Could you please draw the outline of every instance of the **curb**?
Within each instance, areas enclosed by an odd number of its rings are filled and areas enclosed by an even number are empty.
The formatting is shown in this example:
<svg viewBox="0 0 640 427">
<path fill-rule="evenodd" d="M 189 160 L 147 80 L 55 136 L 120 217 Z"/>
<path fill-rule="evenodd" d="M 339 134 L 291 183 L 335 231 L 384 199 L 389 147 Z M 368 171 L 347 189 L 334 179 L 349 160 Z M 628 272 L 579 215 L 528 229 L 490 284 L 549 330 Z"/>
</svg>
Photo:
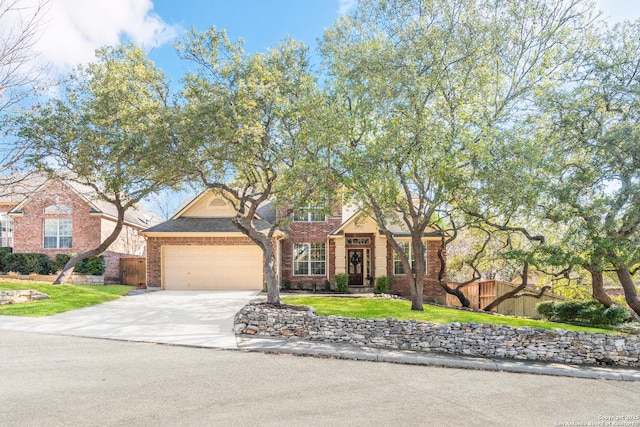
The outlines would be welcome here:
<svg viewBox="0 0 640 427">
<path fill-rule="evenodd" d="M 340 344 L 332 344 L 282 338 L 246 335 L 236 335 L 239 350 L 243 351 L 318 357 L 328 357 L 349 360 L 356 360 L 439 367 L 493 371 L 569 377 L 588 379 L 600 379 L 622 381 L 640 381 L 640 370 L 628 368 L 608 367 L 601 367 L 532 361 L 526 361 L 451 355 L 439 353 L 426 353 L 404 350 L 391 350 Z"/>
</svg>

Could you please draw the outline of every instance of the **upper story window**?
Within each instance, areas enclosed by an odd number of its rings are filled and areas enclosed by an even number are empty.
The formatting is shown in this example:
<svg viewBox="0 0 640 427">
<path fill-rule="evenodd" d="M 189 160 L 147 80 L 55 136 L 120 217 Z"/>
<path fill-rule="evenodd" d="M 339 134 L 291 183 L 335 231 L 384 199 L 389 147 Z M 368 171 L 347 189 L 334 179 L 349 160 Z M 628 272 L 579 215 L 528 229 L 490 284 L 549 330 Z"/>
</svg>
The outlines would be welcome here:
<svg viewBox="0 0 640 427">
<path fill-rule="evenodd" d="M 47 206 L 43 209 L 43 213 L 46 214 L 70 214 L 74 213 L 72 207 L 66 205 L 60 204 L 56 204 Z"/>
<path fill-rule="evenodd" d="M 325 215 L 322 208 L 318 207 L 307 207 L 301 209 L 294 214 L 294 222 L 325 222 Z"/>
<path fill-rule="evenodd" d="M 5 213 L 0 213 L 0 246 L 7 247 L 13 247 L 13 219 Z"/>
</svg>

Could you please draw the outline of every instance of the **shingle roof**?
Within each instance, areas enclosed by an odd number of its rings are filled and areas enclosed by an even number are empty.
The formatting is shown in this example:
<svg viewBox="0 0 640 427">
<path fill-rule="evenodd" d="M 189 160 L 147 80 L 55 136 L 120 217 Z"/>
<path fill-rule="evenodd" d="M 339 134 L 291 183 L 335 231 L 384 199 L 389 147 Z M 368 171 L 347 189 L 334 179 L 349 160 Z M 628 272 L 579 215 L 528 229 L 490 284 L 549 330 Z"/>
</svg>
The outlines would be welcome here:
<svg viewBox="0 0 640 427">
<path fill-rule="evenodd" d="M 171 232 L 175 233 L 198 232 L 217 232 L 221 233 L 228 232 L 238 232 L 240 231 L 233 222 L 232 218 L 190 217 L 179 217 L 156 225 L 143 231 L 143 233 Z M 265 231 L 270 229 L 271 225 L 264 220 L 254 219 L 253 223 L 257 231 Z"/>
</svg>

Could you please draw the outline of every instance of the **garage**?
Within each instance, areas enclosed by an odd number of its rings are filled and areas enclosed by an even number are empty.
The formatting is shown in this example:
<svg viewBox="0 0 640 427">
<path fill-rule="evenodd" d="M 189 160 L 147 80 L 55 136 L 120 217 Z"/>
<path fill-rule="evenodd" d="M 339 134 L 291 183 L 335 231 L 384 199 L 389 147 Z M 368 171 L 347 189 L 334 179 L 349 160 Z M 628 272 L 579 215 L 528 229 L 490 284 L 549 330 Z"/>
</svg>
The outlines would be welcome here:
<svg viewBox="0 0 640 427">
<path fill-rule="evenodd" d="M 255 245 L 213 246 L 169 246 L 162 246 L 162 288 L 169 290 L 210 290 L 223 289 L 246 290 L 263 290 L 263 281 L 262 262 L 263 258 L 261 249 Z"/>
</svg>

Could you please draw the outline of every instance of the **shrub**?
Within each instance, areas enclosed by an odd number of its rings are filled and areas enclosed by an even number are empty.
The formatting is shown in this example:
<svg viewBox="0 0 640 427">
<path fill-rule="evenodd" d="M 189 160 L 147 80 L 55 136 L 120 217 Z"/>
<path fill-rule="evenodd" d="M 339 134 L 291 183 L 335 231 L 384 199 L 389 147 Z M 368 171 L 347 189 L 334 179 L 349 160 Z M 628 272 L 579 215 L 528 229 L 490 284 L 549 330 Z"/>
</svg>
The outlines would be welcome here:
<svg viewBox="0 0 640 427">
<path fill-rule="evenodd" d="M 331 290 L 331 286 L 330 281 L 325 279 L 324 284 L 324 289 L 325 291 L 329 291 Z"/>
<path fill-rule="evenodd" d="M 10 247 L 0 247 L 0 271 L 6 272 L 5 265 L 5 259 L 8 254 L 12 253 L 12 248 Z"/>
<path fill-rule="evenodd" d="M 629 321 L 631 317 L 629 313 L 624 307 L 614 306 L 607 308 L 596 300 L 582 302 L 570 301 L 559 303 L 549 302 L 551 301 L 541 303 L 536 306 L 537 312 L 549 319 L 564 322 L 573 322 L 588 323 L 598 325 L 610 325 L 622 323 Z"/>
<path fill-rule="evenodd" d="M 44 275 L 53 273 L 55 270 L 54 262 L 46 255 L 37 253 L 8 253 L 4 259 L 6 271 L 11 271 L 26 275 L 34 273 Z"/>
<path fill-rule="evenodd" d="M 346 293 L 349 291 L 348 286 L 348 275 L 345 273 L 340 273 L 335 275 L 336 287 L 337 292 L 342 292 Z"/>
<path fill-rule="evenodd" d="M 375 284 L 375 288 L 374 292 L 378 294 L 383 294 L 389 293 L 391 287 L 390 285 L 390 281 L 388 277 L 389 276 L 382 276 L 377 278 L 376 279 Z"/>
<path fill-rule="evenodd" d="M 305 285 L 304 282 L 298 282 L 296 285 L 299 291 L 300 290 L 304 290 Z"/>
<path fill-rule="evenodd" d="M 74 272 L 79 274 L 96 275 L 100 275 L 104 274 L 106 267 L 104 256 L 101 255 L 97 257 L 92 257 L 82 260 L 75 265 Z M 55 267 L 56 271 L 62 270 L 66 264 L 75 254 L 56 254 Z"/>
<path fill-rule="evenodd" d="M 283 282 L 283 289 L 287 290 L 291 290 L 291 281 L 289 279 L 285 279 Z"/>
<path fill-rule="evenodd" d="M 75 268 L 75 272 L 80 274 L 97 275 L 103 275 L 106 269 L 106 265 L 104 260 L 104 256 L 101 255 L 96 257 L 91 257 L 78 262 Z"/>
<path fill-rule="evenodd" d="M 555 314 L 555 302 L 551 301 L 543 301 L 545 302 L 538 303 L 536 306 L 536 311 L 541 315 L 545 317 L 550 320 L 554 318 Z"/>
</svg>

